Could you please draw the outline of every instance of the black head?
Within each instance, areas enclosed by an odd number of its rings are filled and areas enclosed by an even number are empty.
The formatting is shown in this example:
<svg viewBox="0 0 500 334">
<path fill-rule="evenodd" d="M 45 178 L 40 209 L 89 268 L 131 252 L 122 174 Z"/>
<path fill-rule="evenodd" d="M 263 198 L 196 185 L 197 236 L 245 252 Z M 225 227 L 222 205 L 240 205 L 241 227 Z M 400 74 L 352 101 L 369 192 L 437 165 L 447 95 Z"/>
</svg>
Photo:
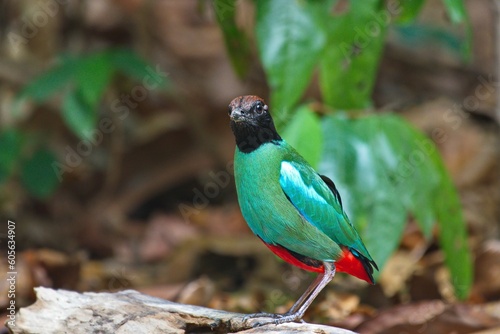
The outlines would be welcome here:
<svg viewBox="0 0 500 334">
<path fill-rule="evenodd" d="M 269 112 L 268 108 L 263 99 L 257 96 L 246 95 L 238 97 L 232 100 L 229 106 L 229 114 L 231 121 L 231 127 L 236 139 L 236 143 L 240 151 L 247 153 L 253 151 L 265 143 L 272 142 L 279 142 L 281 138 L 276 131 L 273 120 Z"/>
</svg>

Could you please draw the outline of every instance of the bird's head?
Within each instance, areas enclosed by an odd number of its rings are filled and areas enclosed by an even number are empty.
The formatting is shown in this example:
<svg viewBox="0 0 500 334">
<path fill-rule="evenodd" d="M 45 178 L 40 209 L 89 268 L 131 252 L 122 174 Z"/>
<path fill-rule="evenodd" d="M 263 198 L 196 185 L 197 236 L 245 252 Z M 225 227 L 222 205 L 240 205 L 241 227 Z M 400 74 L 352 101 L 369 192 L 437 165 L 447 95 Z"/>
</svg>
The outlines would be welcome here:
<svg viewBox="0 0 500 334">
<path fill-rule="evenodd" d="M 232 123 L 245 123 L 249 125 L 260 126 L 265 127 L 272 123 L 272 119 L 269 113 L 268 107 L 263 99 L 257 96 L 248 95 L 238 97 L 232 100 L 229 106 L 229 115 Z"/>
<path fill-rule="evenodd" d="M 268 107 L 263 99 L 257 96 L 249 95 L 237 97 L 230 102 L 228 111 L 231 121 L 231 127 L 236 138 L 237 145 L 243 152 L 247 151 L 249 152 L 257 148 L 264 143 L 279 140 L 281 139 L 276 130 Z"/>
</svg>

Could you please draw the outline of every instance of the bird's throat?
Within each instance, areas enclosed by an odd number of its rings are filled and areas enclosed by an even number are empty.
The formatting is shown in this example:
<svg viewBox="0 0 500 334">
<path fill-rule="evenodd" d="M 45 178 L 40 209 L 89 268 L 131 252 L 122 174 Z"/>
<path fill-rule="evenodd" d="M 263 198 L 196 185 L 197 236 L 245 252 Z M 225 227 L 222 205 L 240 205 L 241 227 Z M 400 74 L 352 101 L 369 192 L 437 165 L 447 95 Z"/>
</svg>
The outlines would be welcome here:
<svg viewBox="0 0 500 334">
<path fill-rule="evenodd" d="M 278 144 L 282 139 L 277 132 L 273 124 L 269 127 L 263 127 L 245 122 L 237 122 L 231 121 L 231 128 L 234 134 L 236 140 L 236 144 L 239 150 L 243 153 L 249 153 L 254 151 L 264 144 L 269 143 L 274 143 Z"/>
</svg>

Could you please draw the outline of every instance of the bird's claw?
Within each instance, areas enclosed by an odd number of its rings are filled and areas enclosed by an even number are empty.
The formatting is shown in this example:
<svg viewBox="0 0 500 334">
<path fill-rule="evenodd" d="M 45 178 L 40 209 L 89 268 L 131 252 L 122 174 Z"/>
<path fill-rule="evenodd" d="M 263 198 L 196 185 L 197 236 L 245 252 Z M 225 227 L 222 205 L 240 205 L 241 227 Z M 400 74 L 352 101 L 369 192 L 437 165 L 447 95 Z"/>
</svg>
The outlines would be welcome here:
<svg viewBox="0 0 500 334">
<path fill-rule="evenodd" d="M 287 313 L 283 314 L 261 313 L 257 313 L 253 314 L 250 314 L 244 317 L 242 321 L 247 322 L 251 319 L 267 318 L 268 319 L 263 319 L 251 324 L 252 327 L 259 327 L 264 325 L 273 324 L 277 325 L 289 322 L 297 322 L 299 321 L 303 323 L 305 322 L 296 314 L 289 314 Z"/>
<path fill-rule="evenodd" d="M 282 314 L 278 314 L 261 312 L 262 313 L 259 313 L 249 314 L 243 317 L 243 321 L 248 321 L 249 319 L 262 318 L 268 318 L 277 319 L 283 316 Z"/>
</svg>

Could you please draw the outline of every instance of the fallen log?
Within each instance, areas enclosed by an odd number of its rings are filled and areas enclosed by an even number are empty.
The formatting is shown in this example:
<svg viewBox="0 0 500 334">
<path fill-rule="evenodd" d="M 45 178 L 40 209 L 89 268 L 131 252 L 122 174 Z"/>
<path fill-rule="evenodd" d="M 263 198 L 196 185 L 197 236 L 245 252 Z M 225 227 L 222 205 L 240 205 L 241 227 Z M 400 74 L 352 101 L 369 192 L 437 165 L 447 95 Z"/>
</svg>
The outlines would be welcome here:
<svg viewBox="0 0 500 334">
<path fill-rule="evenodd" d="M 114 293 L 103 292 L 99 293 L 83 293 L 39 287 L 35 289 L 38 300 L 31 306 L 19 309 L 15 321 L 6 325 L 13 334 L 52 333 L 93 333 L 108 334 L 146 333 L 150 334 L 159 333 L 242 333 L 246 334 L 257 333 L 311 333 L 334 334 L 353 334 L 353 332 L 343 329 L 321 325 L 302 323 L 288 323 L 277 325 L 273 324 L 252 328 L 252 324 L 257 323 L 259 319 L 244 320 L 244 314 L 227 312 L 203 307 L 181 304 L 153 297 L 131 290 Z"/>
</svg>

